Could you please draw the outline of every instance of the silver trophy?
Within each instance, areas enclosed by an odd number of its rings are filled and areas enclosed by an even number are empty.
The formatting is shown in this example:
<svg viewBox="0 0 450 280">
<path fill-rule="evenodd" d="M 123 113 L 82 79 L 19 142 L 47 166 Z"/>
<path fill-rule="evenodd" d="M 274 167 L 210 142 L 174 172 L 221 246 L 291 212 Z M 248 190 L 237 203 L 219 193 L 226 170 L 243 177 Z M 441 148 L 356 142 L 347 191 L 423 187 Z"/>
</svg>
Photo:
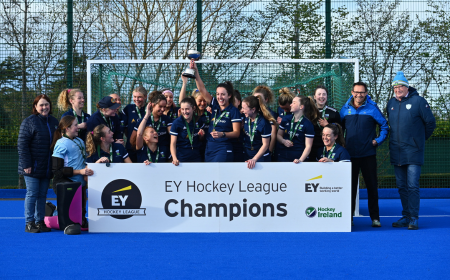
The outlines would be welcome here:
<svg viewBox="0 0 450 280">
<path fill-rule="evenodd" d="M 193 69 L 193 61 L 198 61 L 201 57 L 201 53 L 195 50 L 189 50 L 188 49 L 187 56 L 191 61 L 190 65 L 185 71 L 182 75 L 189 78 L 194 79 L 195 79 L 195 69 Z"/>
</svg>

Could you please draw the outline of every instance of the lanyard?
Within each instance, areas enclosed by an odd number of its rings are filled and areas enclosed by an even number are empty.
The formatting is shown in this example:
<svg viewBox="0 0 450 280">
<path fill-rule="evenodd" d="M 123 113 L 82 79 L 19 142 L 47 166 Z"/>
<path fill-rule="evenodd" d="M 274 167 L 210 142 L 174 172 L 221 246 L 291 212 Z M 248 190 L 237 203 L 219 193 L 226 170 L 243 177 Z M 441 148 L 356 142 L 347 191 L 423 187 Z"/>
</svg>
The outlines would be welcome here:
<svg viewBox="0 0 450 280">
<path fill-rule="evenodd" d="M 78 117 L 78 115 L 77 115 L 75 110 L 73 110 L 73 113 L 77 121 L 77 124 L 79 124 Z M 84 113 L 85 112 L 81 111 L 81 117 L 82 119 L 81 123 L 84 123 Z M 81 129 L 78 129 L 78 131 L 79 133 Z"/>
<path fill-rule="evenodd" d="M 213 123 L 213 131 L 215 131 L 215 127 L 220 120 L 220 119 L 228 112 L 224 110 L 219 117 L 218 119 L 217 117 L 217 113 L 218 115 L 217 110 L 215 116 Z"/>
<path fill-rule="evenodd" d="M 328 156 L 325 154 L 327 154 L 326 149 L 326 147 L 324 147 L 323 152 L 323 157 L 325 157 L 330 158 L 330 154 L 331 156 L 333 151 L 335 148 L 336 144 L 335 142 L 333 146 L 330 150 Z"/>
<path fill-rule="evenodd" d="M 156 130 L 154 131 L 159 132 L 159 130 L 161 123 L 161 117 L 158 122 L 154 122 L 154 117 L 152 114 L 151 117 L 152 127 Z"/>
<path fill-rule="evenodd" d="M 204 113 L 204 114 L 206 118 L 206 120 L 205 124 L 209 124 L 210 120 L 209 122 L 209 118 L 206 109 Z"/>
<path fill-rule="evenodd" d="M 149 149 L 147 145 L 146 148 L 147 146 L 147 150 L 148 160 L 151 162 L 153 162 L 151 156 L 150 151 L 150 147 Z M 155 163 L 159 162 L 158 161 L 159 155 L 159 148 L 158 146 L 156 153 Z"/>
<path fill-rule="evenodd" d="M 191 134 L 189 126 L 189 124 L 185 118 L 183 116 L 182 118 L 184 119 L 186 127 L 187 133 L 188 135 L 187 136 L 190 142 L 191 146 L 192 150 L 193 148 L 193 134 Z M 194 123 L 194 128 L 193 132 L 195 132 L 195 125 Z M 194 122 L 193 118 L 191 121 L 192 122 Z"/>
<path fill-rule="evenodd" d="M 252 119 L 248 118 L 248 127 L 250 140 L 251 146 L 251 150 L 253 150 L 253 141 L 257 127 L 257 123 L 259 115 L 257 115 L 254 122 L 253 129 L 251 127 L 251 120 Z"/>
<path fill-rule="evenodd" d="M 136 111 L 139 117 L 139 119 L 142 119 L 141 113 L 139 108 L 138 107 L 137 105 L 136 107 Z M 146 108 L 145 106 L 144 108 Z"/>
<path fill-rule="evenodd" d="M 83 143 L 78 142 L 78 140 L 76 141 L 75 142 L 76 138 L 74 139 L 69 138 L 65 133 L 63 136 L 63 137 L 67 137 L 65 138 L 69 139 L 76 144 L 80 151 L 83 157 L 83 161 L 85 162 L 83 162 L 85 165 L 86 158 L 86 154 L 85 149 L 82 144 Z"/>
<path fill-rule="evenodd" d="M 111 144 L 109 148 L 110 157 L 110 161 L 112 164 L 113 160 L 112 146 Z M 97 149 L 99 160 L 101 157 L 100 152 L 101 148 L 100 145 L 97 145 Z"/>
<path fill-rule="evenodd" d="M 111 131 L 112 129 L 111 124 L 110 120 L 111 122 L 110 117 L 108 121 L 105 116 L 104 116 L 102 112 L 100 112 L 107 125 L 110 129 Z"/>
<path fill-rule="evenodd" d="M 325 119 L 325 112 L 327 108 L 327 106 L 325 105 L 322 111 L 322 119 Z M 317 123 L 320 129 L 321 128 L 322 128 L 319 122 L 317 122 Z"/>
<path fill-rule="evenodd" d="M 292 117 L 290 130 L 289 133 L 290 140 L 292 141 L 292 140 L 295 135 L 295 133 L 300 125 L 301 121 L 302 121 L 304 116 L 302 115 L 298 122 L 297 121 L 297 126 L 296 124 L 294 129 L 294 124 L 295 116 Z"/>
</svg>

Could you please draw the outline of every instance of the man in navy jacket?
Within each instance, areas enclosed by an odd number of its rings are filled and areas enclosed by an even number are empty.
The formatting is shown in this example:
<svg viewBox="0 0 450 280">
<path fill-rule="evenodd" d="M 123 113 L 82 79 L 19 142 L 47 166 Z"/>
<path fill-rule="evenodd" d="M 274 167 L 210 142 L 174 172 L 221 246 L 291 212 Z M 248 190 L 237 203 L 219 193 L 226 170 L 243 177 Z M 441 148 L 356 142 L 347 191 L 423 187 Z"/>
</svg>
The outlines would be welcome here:
<svg viewBox="0 0 450 280">
<path fill-rule="evenodd" d="M 419 96 L 416 89 L 410 86 L 402 71 L 398 72 L 392 83 L 395 95 L 387 104 L 387 108 L 388 118 L 391 129 L 391 134 L 389 143 L 391 164 L 394 165 L 397 186 L 400 196 L 403 209 L 402 214 L 402 218 L 392 224 L 395 227 L 408 227 L 408 229 L 418 229 L 418 216 L 420 201 L 420 193 L 419 180 L 421 172 L 421 167 L 424 163 L 424 154 L 425 142 L 432 134 L 437 125 L 429 105 L 423 97 Z"/>
<path fill-rule="evenodd" d="M 355 206 L 358 184 L 359 171 L 361 170 L 367 188 L 368 196 L 369 213 L 372 220 L 372 227 L 381 227 L 379 214 L 378 197 L 377 167 L 376 154 L 376 148 L 384 142 L 389 132 L 387 121 L 379 109 L 376 103 L 372 101 L 368 93 L 366 84 L 362 82 L 353 83 L 352 95 L 340 111 L 342 126 L 345 131 L 346 148 L 351 157 L 352 167 L 352 216 L 355 210 Z M 378 124 L 380 127 L 380 133 L 377 137 L 376 129 Z"/>
</svg>

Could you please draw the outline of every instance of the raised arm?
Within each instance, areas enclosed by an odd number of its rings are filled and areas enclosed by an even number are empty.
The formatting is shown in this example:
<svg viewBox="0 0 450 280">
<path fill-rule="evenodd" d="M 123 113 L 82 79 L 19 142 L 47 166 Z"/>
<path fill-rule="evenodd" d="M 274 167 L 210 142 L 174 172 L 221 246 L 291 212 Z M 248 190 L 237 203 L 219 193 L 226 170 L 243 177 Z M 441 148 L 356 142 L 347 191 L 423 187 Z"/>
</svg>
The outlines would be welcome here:
<svg viewBox="0 0 450 280">
<path fill-rule="evenodd" d="M 179 104 L 181 104 L 181 102 L 186 96 L 186 90 L 188 78 L 182 75 L 181 74 L 181 79 L 183 83 L 182 86 L 182 87 L 179 94 Z"/>
<path fill-rule="evenodd" d="M 192 61 L 195 71 L 195 79 L 197 87 L 197 88 L 202 96 L 208 104 L 210 104 L 213 98 L 211 94 L 207 91 L 205 86 L 203 82 L 200 77 L 197 66 L 196 67 L 195 61 Z"/>
<path fill-rule="evenodd" d="M 150 115 L 152 112 L 152 106 L 150 101 L 147 105 L 146 115 L 144 117 L 141 121 L 141 122 L 138 128 L 136 139 L 136 150 L 140 150 L 142 148 L 143 144 L 143 136 L 147 121 L 150 116 Z"/>
</svg>

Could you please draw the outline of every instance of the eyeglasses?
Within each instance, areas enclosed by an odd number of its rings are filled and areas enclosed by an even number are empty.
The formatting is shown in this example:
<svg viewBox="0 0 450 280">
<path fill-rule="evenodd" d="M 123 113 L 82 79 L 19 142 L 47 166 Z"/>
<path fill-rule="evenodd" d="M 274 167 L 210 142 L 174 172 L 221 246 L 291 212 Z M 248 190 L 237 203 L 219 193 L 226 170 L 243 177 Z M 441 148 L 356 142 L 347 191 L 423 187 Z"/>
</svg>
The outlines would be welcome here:
<svg viewBox="0 0 450 280">
<path fill-rule="evenodd" d="M 363 95 L 367 93 L 365 92 L 359 92 L 351 91 L 356 95 Z"/>
</svg>

